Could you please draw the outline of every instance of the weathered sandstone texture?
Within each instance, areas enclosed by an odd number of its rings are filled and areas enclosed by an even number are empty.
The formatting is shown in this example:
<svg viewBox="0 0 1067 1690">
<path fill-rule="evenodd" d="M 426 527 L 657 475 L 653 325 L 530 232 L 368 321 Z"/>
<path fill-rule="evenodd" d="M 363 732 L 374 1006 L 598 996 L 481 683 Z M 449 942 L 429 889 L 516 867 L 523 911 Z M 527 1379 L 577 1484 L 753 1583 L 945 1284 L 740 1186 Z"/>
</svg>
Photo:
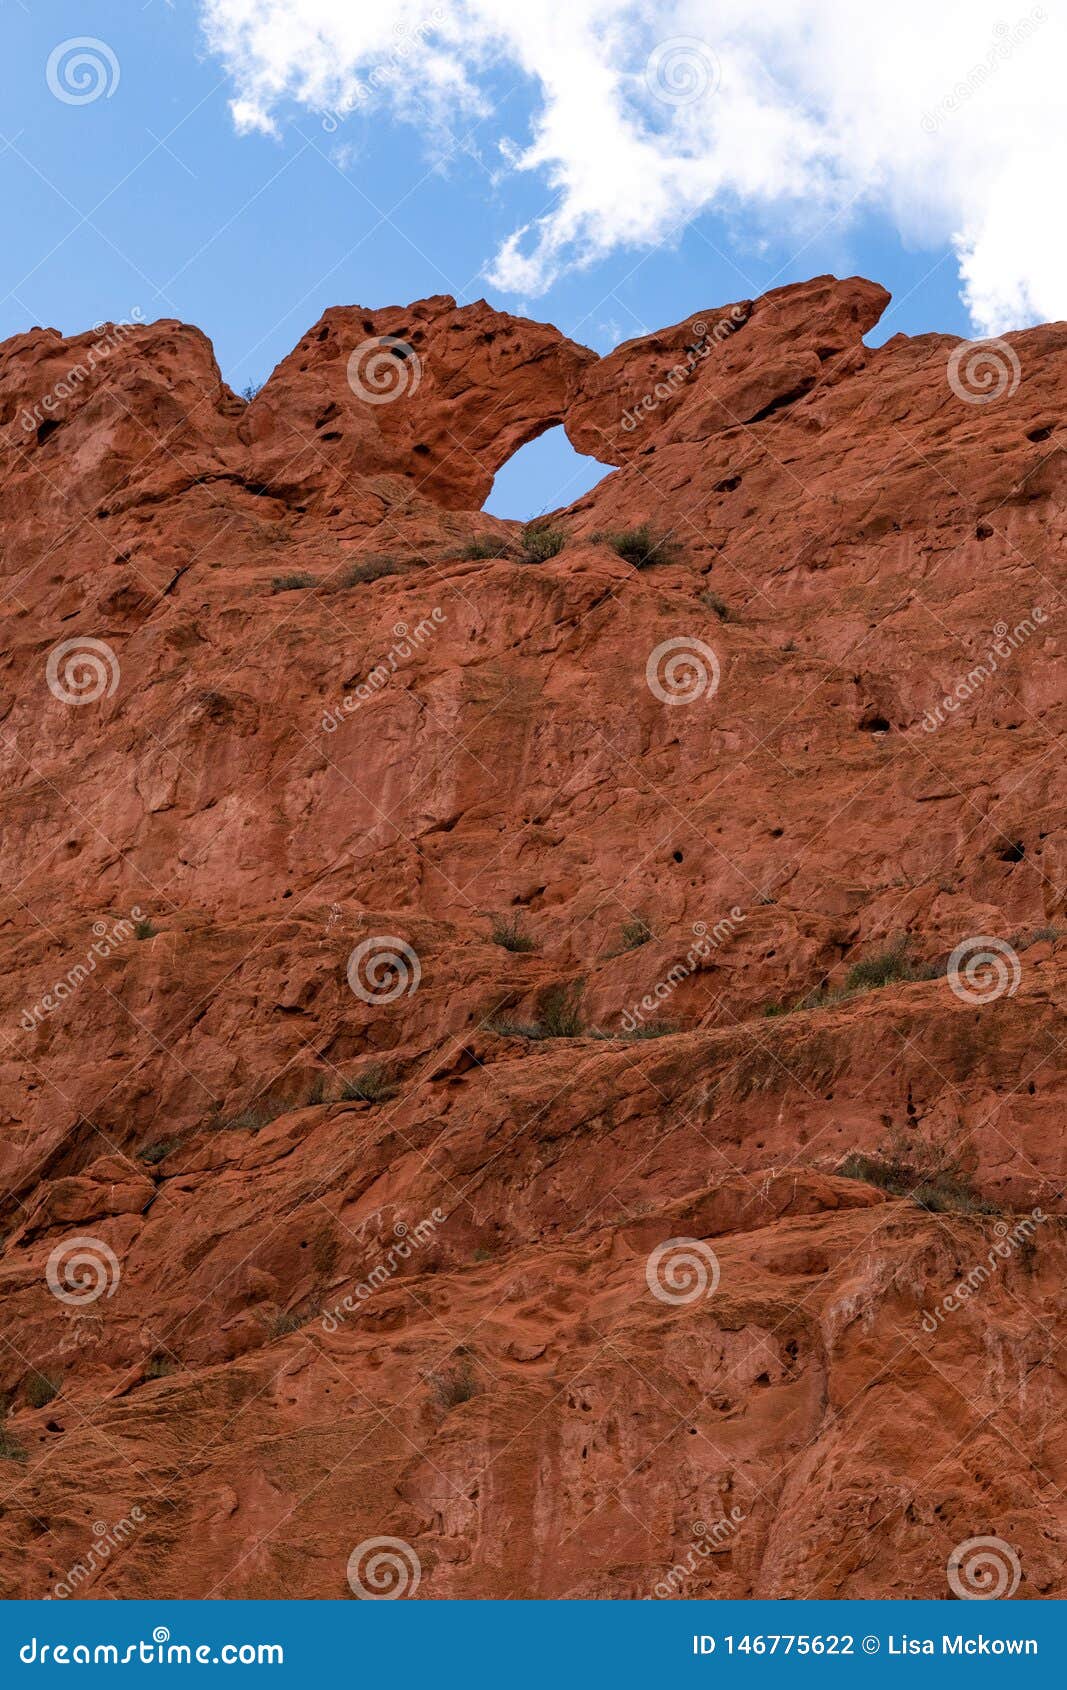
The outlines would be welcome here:
<svg viewBox="0 0 1067 1690">
<path fill-rule="evenodd" d="M 38 328 L 0 345 L 0 1124 L 0 1391 L 0 1593 L 7 1596 L 344 1597 L 360 1587 L 348 1557 L 375 1538 L 397 1539 L 409 1597 L 950 1597 L 953 1550 L 991 1536 L 1018 1597 L 1064 1597 L 1064 1108 L 1067 917 L 1063 916 L 1067 324 L 1030 329 L 978 354 L 939 334 L 864 345 L 888 298 L 873 282 L 824 278 L 694 316 L 600 358 L 548 327 L 440 296 L 401 309 L 330 309 L 249 403 L 226 388 L 203 334 L 172 320 L 67 338 Z M 518 526 L 479 513 L 497 470 L 522 443 L 561 421 L 575 446 L 615 471 L 550 521 L 564 548 L 532 561 Z M 648 568 L 604 539 L 644 525 L 672 542 Z"/>
</svg>

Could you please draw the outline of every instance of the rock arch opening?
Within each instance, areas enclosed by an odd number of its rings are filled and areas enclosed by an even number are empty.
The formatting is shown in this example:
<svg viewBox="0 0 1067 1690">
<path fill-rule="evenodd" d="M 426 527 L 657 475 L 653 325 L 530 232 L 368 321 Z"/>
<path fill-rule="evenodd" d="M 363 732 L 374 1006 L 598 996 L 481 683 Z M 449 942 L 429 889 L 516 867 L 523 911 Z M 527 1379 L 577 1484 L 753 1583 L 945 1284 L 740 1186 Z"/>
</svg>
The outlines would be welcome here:
<svg viewBox="0 0 1067 1690">
<path fill-rule="evenodd" d="M 562 424 L 547 429 L 536 438 L 519 448 L 498 471 L 483 508 L 488 513 L 497 517 L 529 522 L 548 512 L 570 504 L 597 485 L 614 467 L 577 452 L 568 440 Z"/>
</svg>

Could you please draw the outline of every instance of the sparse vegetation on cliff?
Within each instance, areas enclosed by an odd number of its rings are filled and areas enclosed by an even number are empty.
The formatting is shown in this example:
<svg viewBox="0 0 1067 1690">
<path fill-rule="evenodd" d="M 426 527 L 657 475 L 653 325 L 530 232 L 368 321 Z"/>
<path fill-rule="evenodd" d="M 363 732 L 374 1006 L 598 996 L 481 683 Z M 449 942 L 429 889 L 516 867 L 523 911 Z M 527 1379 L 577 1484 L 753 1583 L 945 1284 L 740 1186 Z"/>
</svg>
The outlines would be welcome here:
<svg viewBox="0 0 1067 1690">
<path fill-rule="evenodd" d="M 483 1388 L 468 1360 L 464 1360 L 456 1366 L 439 1374 L 430 1374 L 427 1378 L 431 1399 L 436 1407 L 446 1413 L 479 1395 Z"/>
<path fill-rule="evenodd" d="M 276 594 L 282 592 L 311 589 L 316 585 L 315 578 L 308 572 L 293 572 L 273 577 L 271 584 L 272 592 Z"/>
<path fill-rule="evenodd" d="M 839 1175 L 874 1185 L 894 1196 L 910 1198 L 917 1206 L 935 1212 L 994 1213 L 997 1206 L 983 1200 L 974 1190 L 971 1176 L 954 1153 L 939 1148 L 920 1135 L 912 1137 L 899 1133 L 873 1153 L 853 1152 L 836 1169 Z"/>
<path fill-rule="evenodd" d="M 25 1386 L 25 1396 L 27 1404 L 32 1408 L 37 1409 L 45 1406 L 56 1398 L 61 1387 L 61 1382 L 57 1376 L 35 1371 L 29 1377 Z"/>
<path fill-rule="evenodd" d="M 493 919 L 492 938 L 494 943 L 511 952 L 520 953 L 528 953 L 537 949 L 536 941 L 523 930 L 521 914 L 509 916 L 498 916 Z"/>
<path fill-rule="evenodd" d="M 395 1095 L 395 1089 L 390 1072 L 384 1065 L 375 1063 L 366 1068 L 360 1075 L 344 1081 L 341 1090 L 341 1101 L 358 1101 L 374 1104 L 386 1101 Z"/>
<path fill-rule="evenodd" d="M 343 589 L 372 583 L 376 581 L 404 573 L 406 565 L 393 556 L 382 556 L 369 558 L 355 563 L 346 568 L 341 577 L 340 584 Z"/>
<path fill-rule="evenodd" d="M 563 551 L 568 537 L 562 529 L 545 526 L 532 525 L 523 530 L 521 556 L 526 563 L 538 563 L 547 561 Z"/>
<path fill-rule="evenodd" d="M 629 529 L 615 532 L 598 532 L 593 535 L 593 541 L 608 545 L 624 560 L 639 570 L 676 561 L 680 554 L 680 548 L 671 535 L 657 531 L 648 522 Z"/>
<path fill-rule="evenodd" d="M 537 1018 L 534 1022 L 523 1023 L 504 1018 L 494 1018 L 487 1025 L 489 1030 L 505 1036 L 522 1037 L 533 1041 L 558 1038 L 573 1038 L 582 1036 L 587 1030 L 582 1013 L 584 982 L 576 981 L 571 983 L 553 985 L 541 993 L 537 1003 Z"/>
</svg>

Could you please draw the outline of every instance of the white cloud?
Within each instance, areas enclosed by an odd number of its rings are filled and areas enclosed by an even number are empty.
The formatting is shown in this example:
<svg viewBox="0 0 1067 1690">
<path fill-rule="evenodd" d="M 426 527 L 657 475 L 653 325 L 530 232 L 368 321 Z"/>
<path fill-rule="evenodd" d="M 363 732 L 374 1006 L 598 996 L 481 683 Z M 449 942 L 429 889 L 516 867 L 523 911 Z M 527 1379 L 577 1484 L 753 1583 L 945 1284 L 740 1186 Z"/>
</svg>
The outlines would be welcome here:
<svg viewBox="0 0 1067 1690">
<path fill-rule="evenodd" d="M 1067 107 L 1061 92 L 1067 45 L 1067 0 L 1031 7 L 1016 0 L 900 0 L 876 13 L 856 0 L 438 0 L 202 0 L 207 36 L 234 79 L 233 116 L 239 130 L 273 130 L 287 101 L 334 114 L 372 105 L 421 127 L 437 143 L 479 118 L 479 138 L 495 133 L 488 78 L 527 78 L 535 96 L 532 130 L 519 147 L 501 129 L 495 136 L 502 168 L 530 173 L 545 187 L 545 211 L 510 235 L 487 263 L 487 277 L 505 291 L 536 295 L 564 270 L 593 262 L 620 247 L 637 249 L 669 239 L 705 208 L 733 209 L 790 230 L 799 244 L 831 216 L 844 220 L 861 205 L 887 213 L 908 242 L 957 251 L 962 292 L 978 331 L 993 333 L 1067 313 L 1067 234 L 1055 197 L 1067 163 Z"/>
</svg>

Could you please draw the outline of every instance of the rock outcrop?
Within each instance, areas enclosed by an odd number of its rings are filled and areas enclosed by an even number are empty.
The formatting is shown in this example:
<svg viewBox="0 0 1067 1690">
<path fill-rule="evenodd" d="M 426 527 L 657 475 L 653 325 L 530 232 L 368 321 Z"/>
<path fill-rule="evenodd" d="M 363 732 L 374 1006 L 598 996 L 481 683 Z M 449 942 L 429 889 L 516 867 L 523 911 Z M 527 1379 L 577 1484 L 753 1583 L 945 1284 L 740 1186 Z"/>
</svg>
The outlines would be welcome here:
<svg viewBox="0 0 1067 1690">
<path fill-rule="evenodd" d="M 953 1551 L 992 1536 L 1018 1597 L 1063 1597 L 1065 836 L 1063 783 L 1066 325 L 1035 328 L 978 350 L 939 334 L 864 344 L 888 297 L 873 282 L 824 278 L 695 315 L 601 358 L 546 326 L 440 296 L 405 308 L 329 310 L 249 402 L 226 388 L 204 335 L 178 322 L 111 326 L 71 339 L 37 328 L 0 346 L 0 759 L 0 1163 L 4 1207 L 0 1561 L 3 1595 L 338 1597 L 358 1589 L 358 1549 L 399 1539 L 397 1579 L 418 1597 L 950 1597 Z M 497 470 L 523 444 L 555 424 L 615 473 L 550 520 L 558 551 L 480 512 Z"/>
</svg>

